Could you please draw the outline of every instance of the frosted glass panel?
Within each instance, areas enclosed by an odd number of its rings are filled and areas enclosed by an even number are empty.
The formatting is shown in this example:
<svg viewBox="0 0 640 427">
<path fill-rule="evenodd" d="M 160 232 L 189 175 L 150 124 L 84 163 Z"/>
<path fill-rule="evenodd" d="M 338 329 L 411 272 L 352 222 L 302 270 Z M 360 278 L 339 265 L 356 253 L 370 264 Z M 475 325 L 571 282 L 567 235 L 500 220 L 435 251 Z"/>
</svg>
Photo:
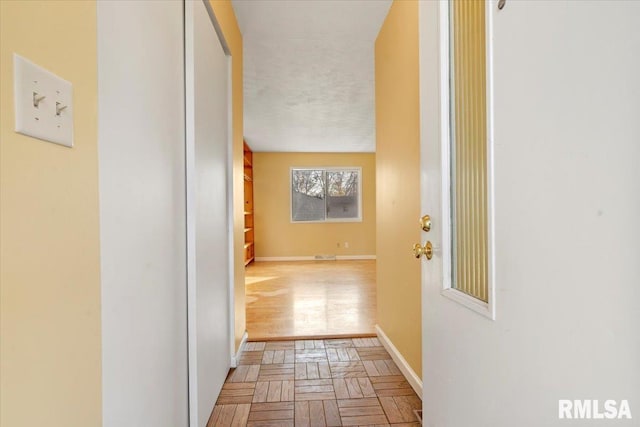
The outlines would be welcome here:
<svg viewBox="0 0 640 427">
<path fill-rule="evenodd" d="M 482 301 L 488 301 L 487 247 L 487 150 L 486 77 L 485 1 L 469 0 L 454 0 L 450 4 L 451 44 L 450 49 L 451 59 L 451 160 L 453 235 L 453 287 Z"/>
</svg>

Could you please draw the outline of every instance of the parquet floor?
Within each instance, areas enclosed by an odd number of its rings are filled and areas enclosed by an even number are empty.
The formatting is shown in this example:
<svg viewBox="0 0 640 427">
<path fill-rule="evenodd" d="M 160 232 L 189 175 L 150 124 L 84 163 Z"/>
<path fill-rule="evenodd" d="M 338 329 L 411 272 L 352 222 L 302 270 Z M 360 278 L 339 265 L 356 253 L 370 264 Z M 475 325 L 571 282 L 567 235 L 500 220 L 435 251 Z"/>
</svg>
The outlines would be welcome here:
<svg viewBox="0 0 640 427">
<path fill-rule="evenodd" d="M 376 301 L 375 260 L 342 261 L 256 262 L 250 264 L 246 270 L 246 314 L 248 335 L 253 340 L 268 340 L 284 337 L 294 339 L 305 337 L 351 336 L 374 335 L 376 320 Z"/>
<path fill-rule="evenodd" d="M 247 343 L 238 367 L 230 372 L 208 423 L 206 427 L 245 426 L 275 427 L 280 426 L 420 426 L 414 411 L 421 409 L 421 401 L 399 370 L 377 338 L 348 338 L 339 339 L 255 342 Z"/>
</svg>

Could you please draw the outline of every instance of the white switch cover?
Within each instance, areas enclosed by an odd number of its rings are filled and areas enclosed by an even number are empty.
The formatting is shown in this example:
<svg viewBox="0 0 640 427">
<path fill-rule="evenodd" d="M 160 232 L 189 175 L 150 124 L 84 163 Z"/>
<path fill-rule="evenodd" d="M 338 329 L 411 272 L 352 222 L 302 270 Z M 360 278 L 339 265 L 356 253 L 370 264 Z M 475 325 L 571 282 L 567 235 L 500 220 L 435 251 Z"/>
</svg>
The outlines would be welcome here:
<svg viewBox="0 0 640 427">
<path fill-rule="evenodd" d="M 14 54 L 15 131 L 23 134 L 69 147 L 73 147 L 73 125 L 72 84 L 50 72 L 34 64 L 21 56 Z"/>
</svg>

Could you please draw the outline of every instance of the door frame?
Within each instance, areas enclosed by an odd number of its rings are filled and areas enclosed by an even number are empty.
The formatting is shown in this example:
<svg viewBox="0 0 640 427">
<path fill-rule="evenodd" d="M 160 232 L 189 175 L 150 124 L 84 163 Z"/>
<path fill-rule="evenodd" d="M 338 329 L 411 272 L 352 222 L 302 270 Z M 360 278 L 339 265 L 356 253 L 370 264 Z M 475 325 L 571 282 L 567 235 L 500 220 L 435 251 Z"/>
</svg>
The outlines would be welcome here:
<svg viewBox="0 0 640 427">
<path fill-rule="evenodd" d="M 186 219 L 187 253 L 187 337 L 188 343 L 187 347 L 189 423 L 198 418 L 192 414 L 192 402 L 197 402 L 197 387 L 193 386 L 192 377 L 198 373 L 193 370 L 197 338 L 195 329 L 196 319 L 195 271 L 196 255 L 192 245 L 195 234 L 195 214 L 193 181 L 196 173 L 195 164 L 195 141 L 188 128 L 189 120 L 193 121 L 194 110 L 188 106 L 194 104 L 195 94 L 191 92 L 188 80 L 193 74 L 195 65 L 186 48 L 189 44 L 193 45 L 193 40 L 189 40 L 193 31 L 187 28 L 186 9 L 186 1 L 202 1 L 208 14 L 227 61 L 227 115 L 226 168 L 226 216 L 227 221 L 226 232 L 227 236 L 228 272 L 227 278 L 229 326 L 228 331 L 229 343 L 228 352 L 231 365 L 234 365 L 235 355 L 235 305 L 234 284 L 235 280 L 234 235 L 234 211 L 233 200 L 234 196 L 233 175 L 233 129 L 232 54 L 209 0 L 183 0 L 184 13 L 185 47 L 184 65 L 185 69 L 185 113 L 186 193 Z"/>
</svg>

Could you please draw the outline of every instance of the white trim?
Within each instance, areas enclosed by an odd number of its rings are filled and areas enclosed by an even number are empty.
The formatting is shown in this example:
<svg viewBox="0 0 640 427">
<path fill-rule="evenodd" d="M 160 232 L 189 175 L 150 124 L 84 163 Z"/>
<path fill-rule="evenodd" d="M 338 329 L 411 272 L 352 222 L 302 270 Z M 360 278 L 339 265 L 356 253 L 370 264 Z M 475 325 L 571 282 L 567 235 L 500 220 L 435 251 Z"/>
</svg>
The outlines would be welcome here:
<svg viewBox="0 0 640 427">
<path fill-rule="evenodd" d="M 376 255 L 337 255 L 336 258 L 338 260 L 374 260 L 376 259 Z"/>
<path fill-rule="evenodd" d="M 196 207 L 194 186 L 195 180 L 195 128 L 190 124 L 195 122 L 195 110 L 194 106 L 195 92 L 195 66 L 193 57 L 194 43 L 194 16 L 193 7 L 189 7 L 185 1 L 184 13 L 185 49 L 185 150 L 186 176 L 186 226 L 187 260 L 186 264 L 187 280 L 188 370 L 188 407 L 190 424 L 197 424 L 198 409 L 197 400 L 198 392 L 197 369 L 197 336 L 196 329 L 197 325 L 196 316 L 197 296 L 195 283 L 196 275 L 195 239 L 196 235 L 195 222 L 196 217 L 195 212 Z"/>
<path fill-rule="evenodd" d="M 423 384 L 422 380 L 413 370 L 396 347 L 380 327 L 378 324 L 375 327 L 378 338 L 392 358 L 418 396 L 422 399 Z"/>
<path fill-rule="evenodd" d="M 447 0 L 441 0 L 439 4 L 440 20 L 440 95 L 441 105 L 440 114 L 441 122 L 440 129 L 442 141 L 441 152 L 441 223 L 442 269 L 443 289 L 451 289 L 452 279 L 452 261 L 451 204 L 451 175 L 450 152 L 450 93 L 449 86 L 450 72 L 449 65 L 450 61 L 449 46 L 450 31 L 449 20 L 449 4 Z"/>
<path fill-rule="evenodd" d="M 227 204 L 228 246 L 229 292 L 228 296 L 229 312 L 229 349 L 231 357 L 232 368 L 233 366 L 235 347 L 235 256 L 234 233 L 234 189 L 233 146 L 233 84 L 232 86 L 233 76 L 232 57 L 229 51 L 227 55 L 228 68 L 227 73 L 228 80 L 227 85 L 227 93 L 228 97 L 227 104 L 228 129 L 227 136 L 228 140 L 227 145 Z M 211 7 L 208 1 L 205 1 L 209 8 Z M 217 22 L 218 21 L 214 20 L 214 28 Z"/>
<path fill-rule="evenodd" d="M 485 10 L 487 55 L 486 68 L 487 79 L 486 98 L 487 105 L 486 109 L 487 113 L 487 216 L 488 259 L 487 261 L 488 275 L 488 311 L 491 319 L 496 321 L 495 266 L 495 184 L 494 145 L 494 85 L 493 66 L 494 58 L 493 51 L 494 31 L 493 2 L 486 2 Z"/>
<path fill-rule="evenodd" d="M 315 256 L 285 256 L 281 257 L 255 257 L 255 262 L 267 262 L 290 261 L 324 261 L 315 258 Z M 334 258 L 337 260 L 375 260 L 377 255 L 338 255 Z M 323 260 L 326 261 L 331 261 L 329 260 Z"/>
<path fill-rule="evenodd" d="M 450 73 L 449 66 L 451 59 L 449 54 L 450 44 L 450 16 L 449 5 L 447 1 L 441 0 L 439 4 L 440 22 L 440 62 L 441 142 L 442 146 L 441 150 L 442 190 L 441 196 L 442 222 L 443 289 L 440 294 L 492 320 L 496 320 L 495 303 L 495 235 L 494 210 L 494 165 L 493 152 L 494 148 L 493 131 L 494 123 L 493 100 L 493 19 L 491 11 L 492 2 L 486 2 L 485 9 L 486 28 L 487 70 L 486 92 L 487 104 L 487 192 L 488 280 L 488 304 L 452 288 L 451 202 L 450 197 L 451 176 L 450 165 L 451 138 L 450 131 Z"/>
<path fill-rule="evenodd" d="M 363 222 L 362 218 L 328 218 L 324 220 L 314 220 L 304 221 L 300 220 L 298 221 L 290 220 L 290 224 L 315 224 L 338 223 L 358 223 Z"/>
<path fill-rule="evenodd" d="M 259 262 L 268 262 L 289 261 L 310 261 L 315 260 L 315 256 L 285 256 L 283 257 L 255 257 L 254 261 Z"/>
<path fill-rule="evenodd" d="M 241 357 L 241 355 L 244 350 L 245 345 L 248 339 L 248 333 L 249 332 L 245 331 L 240 342 L 237 353 L 231 355 L 231 368 L 236 368 Z M 236 340 L 232 340 L 233 343 Z"/>
<path fill-rule="evenodd" d="M 485 302 L 454 288 L 449 288 L 441 290 L 441 295 L 442 295 L 484 316 L 489 317 L 489 304 Z"/>
<path fill-rule="evenodd" d="M 204 4 L 209 16 L 222 47 L 223 50 L 226 56 L 231 57 L 231 51 L 225 37 L 220 25 L 214 12 L 213 8 L 208 0 L 202 0 Z"/>
</svg>

